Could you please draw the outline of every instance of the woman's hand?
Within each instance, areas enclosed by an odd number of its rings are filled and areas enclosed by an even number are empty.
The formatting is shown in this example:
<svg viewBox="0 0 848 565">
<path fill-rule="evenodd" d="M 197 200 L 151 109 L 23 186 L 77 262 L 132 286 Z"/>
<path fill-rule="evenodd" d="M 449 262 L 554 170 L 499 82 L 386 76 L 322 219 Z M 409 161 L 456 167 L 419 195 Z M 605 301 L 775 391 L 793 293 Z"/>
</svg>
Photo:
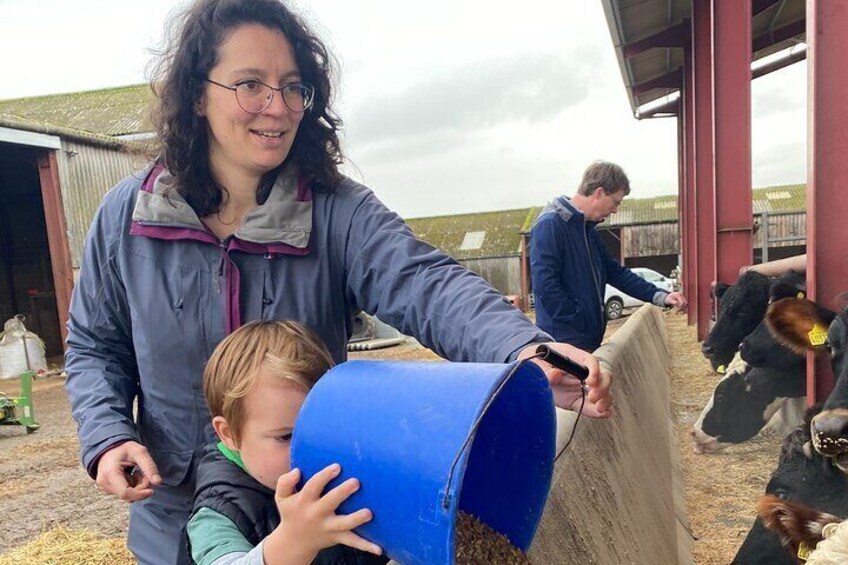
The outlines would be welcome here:
<svg viewBox="0 0 848 565">
<path fill-rule="evenodd" d="M 341 471 L 339 464 L 332 464 L 312 476 L 299 493 L 295 490 L 300 477 L 300 472 L 297 468 L 278 478 L 275 498 L 280 515 L 280 524 L 266 539 L 263 545 L 263 554 L 266 565 L 309 564 L 319 551 L 337 544 L 342 544 L 378 555 L 382 554 L 382 548 L 356 534 L 352 530 L 370 521 L 373 516 L 369 509 L 361 509 L 347 515 L 337 515 L 336 511 L 340 505 L 359 489 L 359 481 L 354 478 L 348 479 L 322 496 L 324 489 Z"/>
<path fill-rule="evenodd" d="M 122 500 L 133 502 L 145 499 L 153 495 L 155 487 L 159 486 L 162 480 L 154 461 L 145 447 L 135 441 L 127 441 L 108 450 L 100 457 L 97 468 L 96 482 L 98 487 L 105 492 L 116 496 Z"/>
<path fill-rule="evenodd" d="M 588 388 L 588 392 L 585 404 L 582 411 L 584 415 L 595 418 L 607 418 L 611 416 L 613 403 L 611 391 L 612 376 L 605 372 L 601 371 L 597 358 L 587 352 L 565 343 L 546 343 L 550 348 L 574 361 L 588 367 L 589 375 L 585 382 Z M 578 378 L 552 366 L 546 362 L 538 359 L 532 360 L 544 370 L 553 390 L 555 405 L 565 409 L 575 411 L 579 410 L 582 396 L 582 384 Z M 531 358 L 536 352 L 536 348 L 541 344 L 535 343 L 523 349 L 518 356 L 519 360 Z"/>
</svg>

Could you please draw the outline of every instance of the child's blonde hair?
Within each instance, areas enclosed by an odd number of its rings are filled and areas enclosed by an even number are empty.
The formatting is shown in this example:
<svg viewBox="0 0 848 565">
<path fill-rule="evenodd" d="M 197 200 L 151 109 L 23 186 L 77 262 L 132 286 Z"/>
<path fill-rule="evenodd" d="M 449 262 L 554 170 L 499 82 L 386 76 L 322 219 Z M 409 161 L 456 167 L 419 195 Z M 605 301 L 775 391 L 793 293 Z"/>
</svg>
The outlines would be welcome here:
<svg viewBox="0 0 848 565">
<path fill-rule="evenodd" d="M 260 321 L 246 324 L 225 338 L 216 348 L 207 363 L 203 377 L 204 394 L 212 417 L 223 416 L 231 428 L 234 439 L 238 440 L 241 428 L 245 420 L 243 400 L 256 381 L 261 367 L 276 378 L 289 381 L 301 387 L 306 391 L 310 390 L 322 375 L 334 365 L 332 358 L 323 342 L 316 333 L 300 323 L 291 321 Z"/>
</svg>

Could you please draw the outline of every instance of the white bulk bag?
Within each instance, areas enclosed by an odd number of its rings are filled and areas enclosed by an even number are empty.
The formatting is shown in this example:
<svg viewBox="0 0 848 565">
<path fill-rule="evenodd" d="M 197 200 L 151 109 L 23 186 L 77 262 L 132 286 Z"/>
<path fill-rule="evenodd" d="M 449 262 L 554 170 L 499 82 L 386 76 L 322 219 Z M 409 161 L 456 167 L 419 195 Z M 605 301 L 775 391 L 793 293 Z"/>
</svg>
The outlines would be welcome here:
<svg viewBox="0 0 848 565">
<path fill-rule="evenodd" d="M 28 370 L 38 373 L 40 371 L 46 371 L 47 367 L 44 344 L 37 334 L 27 331 L 21 318 L 17 317 L 5 321 L 4 330 L 0 335 L 0 379 L 16 378 L 22 373 Z"/>
</svg>

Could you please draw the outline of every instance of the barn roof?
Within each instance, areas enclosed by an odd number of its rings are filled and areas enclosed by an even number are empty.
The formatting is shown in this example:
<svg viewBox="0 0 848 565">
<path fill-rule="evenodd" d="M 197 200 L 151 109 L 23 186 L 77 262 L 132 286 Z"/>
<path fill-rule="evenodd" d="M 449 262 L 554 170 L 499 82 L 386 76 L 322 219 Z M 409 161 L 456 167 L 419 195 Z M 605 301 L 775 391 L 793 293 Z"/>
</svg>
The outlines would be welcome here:
<svg viewBox="0 0 848 565">
<path fill-rule="evenodd" d="M 110 88 L 83 92 L 59 94 L 4 100 L 0 100 L 0 114 L 4 114 L 26 122 L 40 124 L 45 127 L 51 127 L 104 136 L 114 137 L 143 134 L 151 132 L 152 128 L 147 117 L 153 94 L 148 84 Z"/>
<path fill-rule="evenodd" d="M 488 257 L 518 256 L 520 252 L 521 233 L 528 233 L 543 206 L 520 209 L 411 219 L 405 220 L 416 235 L 458 260 Z M 677 222 L 677 196 L 667 195 L 650 198 L 626 198 L 618 212 L 601 224 L 600 228 L 608 228 L 671 222 Z M 766 187 L 753 190 L 754 213 L 758 215 L 764 212 L 773 214 L 800 213 L 805 212 L 805 184 Z"/>
<path fill-rule="evenodd" d="M 669 195 L 650 198 L 626 198 L 617 213 L 612 215 L 600 227 L 617 227 L 621 226 L 668 222 L 676 222 L 678 218 L 678 200 L 676 195 Z M 767 212 L 775 214 L 804 212 L 806 204 L 806 192 L 804 184 L 771 186 L 753 189 L 752 199 L 753 203 L 753 213 L 757 215 Z"/>
<path fill-rule="evenodd" d="M 445 252 L 455 259 L 459 260 L 486 257 L 518 256 L 520 252 L 521 232 L 530 217 L 530 223 L 541 208 L 524 208 L 522 209 L 424 218 L 410 219 L 405 221 L 418 237 Z"/>
</svg>

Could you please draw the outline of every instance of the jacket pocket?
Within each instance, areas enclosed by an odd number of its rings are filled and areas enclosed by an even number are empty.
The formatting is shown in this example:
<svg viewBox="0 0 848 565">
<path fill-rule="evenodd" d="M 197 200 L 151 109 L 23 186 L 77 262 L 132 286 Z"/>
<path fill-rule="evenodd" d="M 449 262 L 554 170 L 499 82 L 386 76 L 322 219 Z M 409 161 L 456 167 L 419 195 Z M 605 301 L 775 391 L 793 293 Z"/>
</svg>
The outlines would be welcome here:
<svg viewBox="0 0 848 565">
<path fill-rule="evenodd" d="M 189 473 L 188 472 L 191 467 L 194 455 L 194 450 L 184 451 L 166 451 L 148 447 L 149 452 L 157 466 L 162 479 L 163 484 L 167 486 L 178 486 L 184 483 Z"/>
</svg>

